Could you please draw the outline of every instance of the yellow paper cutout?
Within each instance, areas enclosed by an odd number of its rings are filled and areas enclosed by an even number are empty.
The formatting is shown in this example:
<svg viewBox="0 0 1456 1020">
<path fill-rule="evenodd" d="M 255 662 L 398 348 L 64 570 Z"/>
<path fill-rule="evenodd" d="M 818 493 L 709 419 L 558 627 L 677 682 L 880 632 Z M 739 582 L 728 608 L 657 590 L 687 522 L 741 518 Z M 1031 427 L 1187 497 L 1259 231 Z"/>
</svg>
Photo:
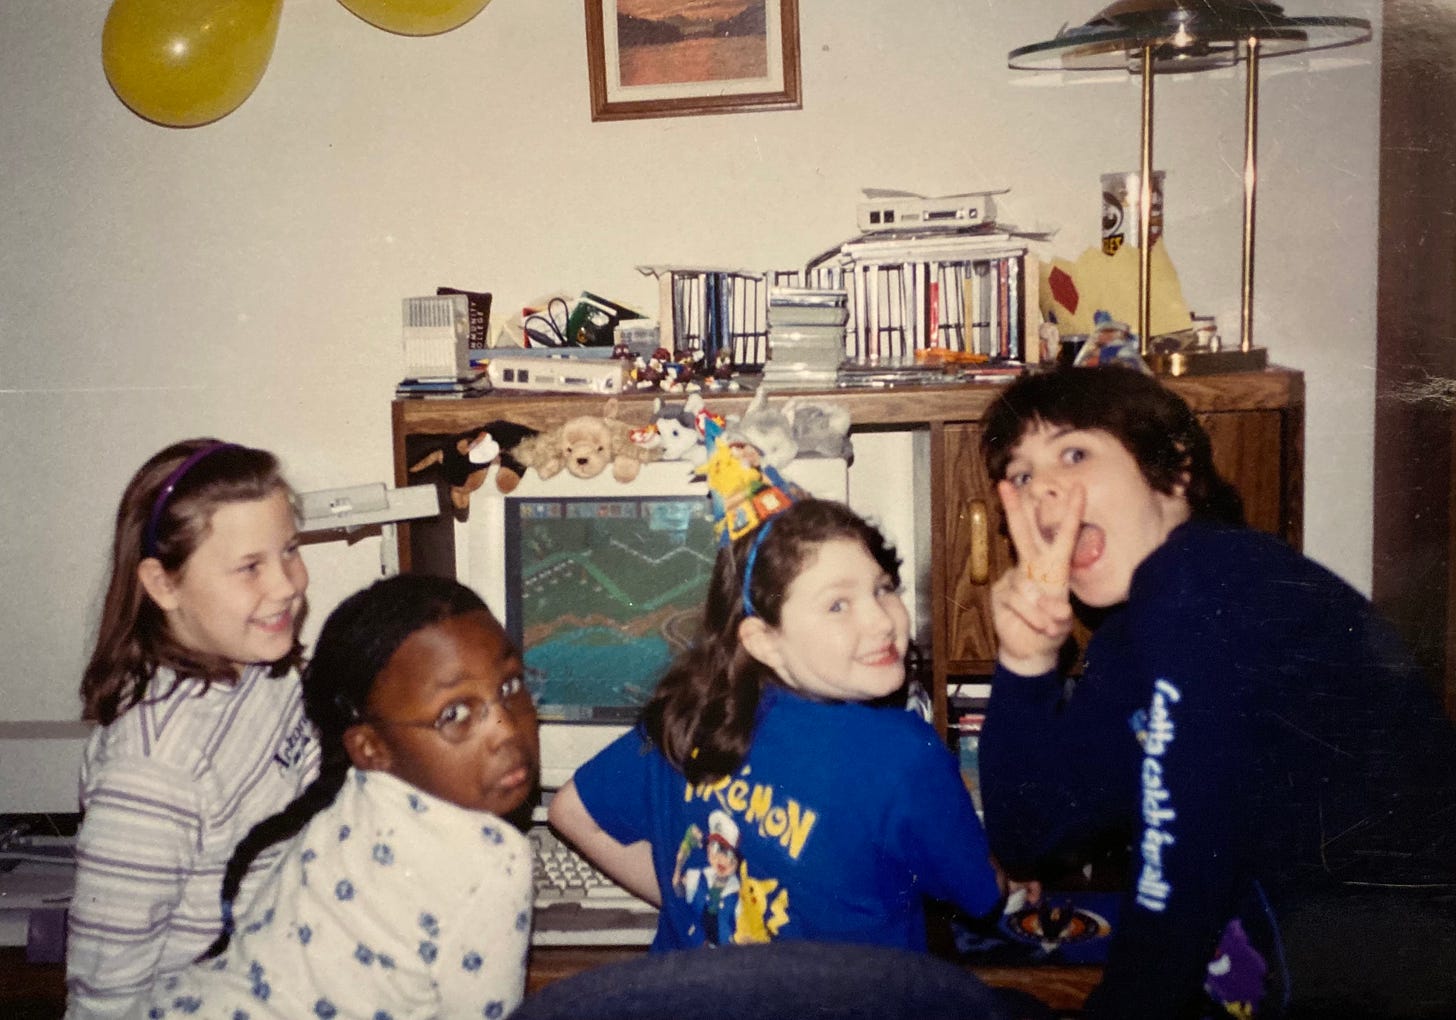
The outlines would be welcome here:
<svg viewBox="0 0 1456 1020">
<path fill-rule="evenodd" d="M 1094 331 L 1093 317 L 1100 308 L 1135 331 L 1138 323 L 1139 248 L 1124 243 L 1113 255 L 1104 254 L 1100 247 L 1090 247 L 1074 262 L 1058 257 L 1041 264 L 1040 302 L 1043 315 L 1055 319 L 1061 335 L 1090 334 Z M 1190 313 L 1165 244 L 1159 243 L 1151 246 L 1149 330 L 1154 337 L 1190 328 Z M 1053 285 L 1052 274 L 1058 270 L 1070 277 L 1077 296 L 1075 310 L 1057 299 L 1066 287 Z"/>
</svg>

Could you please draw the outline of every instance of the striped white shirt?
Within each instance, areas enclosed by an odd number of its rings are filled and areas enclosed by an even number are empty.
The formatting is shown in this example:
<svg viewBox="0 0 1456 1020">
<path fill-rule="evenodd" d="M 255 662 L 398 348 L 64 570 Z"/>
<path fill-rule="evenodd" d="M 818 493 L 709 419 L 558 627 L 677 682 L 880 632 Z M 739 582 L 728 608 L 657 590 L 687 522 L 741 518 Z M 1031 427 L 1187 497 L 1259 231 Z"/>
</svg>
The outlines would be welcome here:
<svg viewBox="0 0 1456 1020">
<path fill-rule="evenodd" d="M 185 681 L 166 699 L 137 705 L 91 736 L 83 758 L 80 793 L 84 814 L 78 837 L 76 890 L 70 909 L 67 954 L 68 1020 L 118 1017 L 159 976 L 186 968 L 220 932 L 220 891 L 223 872 L 237 844 L 257 822 L 284 808 L 318 772 L 318 743 L 303 711 L 297 675 L 269 678 L 265 666 L 250 667 L 236 686 L 214 684 L 203 694 L 200 681 Z M 278 848 L 259 857 L 238 895 L 237 911 L 244 911 L 260 877 L 278 862 Z M 161 670 L 150 689 L 165 692 L 173 678 Z"/>
</svg>

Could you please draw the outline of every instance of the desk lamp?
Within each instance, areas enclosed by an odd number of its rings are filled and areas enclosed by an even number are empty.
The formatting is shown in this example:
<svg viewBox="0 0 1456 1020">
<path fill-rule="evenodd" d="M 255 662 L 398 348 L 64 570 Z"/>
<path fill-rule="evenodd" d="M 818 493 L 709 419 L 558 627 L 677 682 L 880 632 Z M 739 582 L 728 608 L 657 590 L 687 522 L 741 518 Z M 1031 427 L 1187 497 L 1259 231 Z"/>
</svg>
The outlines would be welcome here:
<svg viewBox="0 0 1456 1020">
<path fill-rule="evenodd" d="M 1264 58 L 1351 45 L 1371 39 L 1371 26 L 1367 19 L 1331 16 L 1287 17 L 1279 4 L 1257 0 L 1120 0 L 1109 5 L 1081 27 L 1061 29 L 1053 39 L 1013 49 L 1008 55 L 1009 68 L 1029 70 L 1116 70 L 1141 75 L 1141 135 L 1138 237 L 1139 271 L 1138 335 L 1142 356 L 1158 373 L 1175 375 L 1262 369 L 1267 363 L 1267 351 L 1253 346 L 1252 308 L 1259 61 Z M 1185 73 L 1235 66 L 1242 58 L 1246 65 L 1240 346 L 1230 351 L 1195 348 L 1164 353 L 1153 351 L 1149 335 L 1150 230 L 1153 128 L 1153 84 L 1156 74 Z"/>
</svg>

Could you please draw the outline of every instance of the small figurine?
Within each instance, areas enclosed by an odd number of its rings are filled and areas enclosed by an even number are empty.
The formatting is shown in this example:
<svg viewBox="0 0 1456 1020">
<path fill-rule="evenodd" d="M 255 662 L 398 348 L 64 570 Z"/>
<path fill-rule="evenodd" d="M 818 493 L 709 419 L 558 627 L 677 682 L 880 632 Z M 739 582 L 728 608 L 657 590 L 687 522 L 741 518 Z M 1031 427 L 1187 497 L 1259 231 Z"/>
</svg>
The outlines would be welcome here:
<svg viewBox="0 0 1456 1020">
<path fill-rule="evenodd" d="M 671 356 L 665 348 L 657 348 L 646 362 L 640 366 L 635 375 L 634 383 L 637 389 L 660 389 L 667 376 L 666 366 L 671 360 Z"/>
<path fill-rule="evenodd" d="M 1127 324 L 1114 320 L 1108 311 L 1100 309 L 1094 313 L 1094 329 L 1077 354 L 1073 364 L 1077 366 L 1099 366 L 1115 363 L 1136 369 L 1146 374 L 1152 374 L 1141 355 L 1138 339 Z"/>
<path fill-rule="evenodd" d="M 667 388 L 687 393 L 701 389 L 700 384 L 696 381 L 700 373 L 701 361 L 701 353 L 690 349 L 677 351 L 670 369 L 670 381 Z"/>
<path fill-rule="evenodd" d="M 717 352 L 712 370 L 712 378 L 718 382 L 725 384 L 730 382 L 733 378 L 735 366 L 733 353 L 730 349 L 722 348 Z"/>
</svg>

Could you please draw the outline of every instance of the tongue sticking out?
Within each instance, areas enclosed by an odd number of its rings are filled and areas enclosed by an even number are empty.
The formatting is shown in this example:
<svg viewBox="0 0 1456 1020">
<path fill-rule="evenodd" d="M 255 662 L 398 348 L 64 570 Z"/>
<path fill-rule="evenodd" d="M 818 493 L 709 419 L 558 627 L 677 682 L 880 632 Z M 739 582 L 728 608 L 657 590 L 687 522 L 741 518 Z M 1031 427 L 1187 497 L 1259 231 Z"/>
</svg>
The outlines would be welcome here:
<svg viewBox="0 0 1456 1020">
<path fill-rule="evenodd" d="M 1072 554 L 1071 565 L 1073 569 L 1081 569 L 1091 565 L 1101 557 L 1105 546 L 1105 533 L 1095 525 L 1084 524 L 1080 528 Z"/>
</svg>

